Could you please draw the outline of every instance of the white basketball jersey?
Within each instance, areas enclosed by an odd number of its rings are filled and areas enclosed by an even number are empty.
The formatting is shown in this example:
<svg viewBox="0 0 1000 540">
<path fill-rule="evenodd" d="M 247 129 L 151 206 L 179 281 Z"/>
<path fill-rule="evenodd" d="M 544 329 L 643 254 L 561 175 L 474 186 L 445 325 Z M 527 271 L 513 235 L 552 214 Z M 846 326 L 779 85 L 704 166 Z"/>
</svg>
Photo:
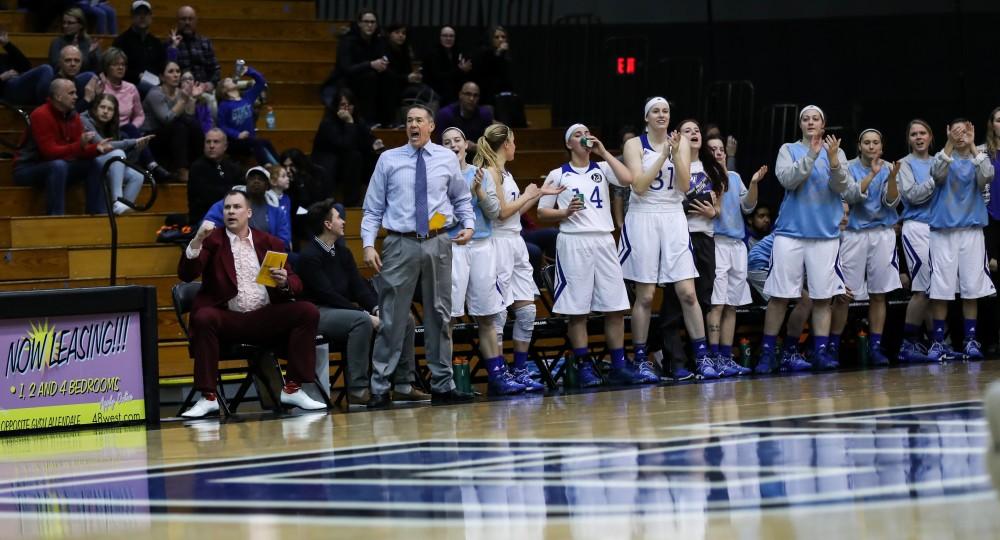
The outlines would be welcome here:
<svg viewBox="0 0 1000 540">
<path fill-rule="evenodd" d="M 629 202 L 629 212 L 637 211 L 642 212 L 683 212 L 682 204 L 686 195 L 675 188 L 675 171 L 673 162 L 668 158 L 664 162 L 659 172 L 645 193 L 641 195 L 632 190 Z M 653 149 L 649 142 L 647 134 L 643 134 L 639 136 L 642 147 L 642 166 L 643 172 L 651 169 L 662 153 Z"/>
<path fill-rule="evenodd" d="M 508 171 L 504 171 L 501 189 L 498 193 L 502 199 L 507 203 L 511 203 L 517 199 L 520 194 L 520 190 L 513 177 Z M 520 219 L 520 213 L 516 213 L 503 220 L 494 223 L 494 231 L 503 231 L 507 232 L 520 233 L 522 227 Z M 487 176 L 490 173 L 484 171 Z"/>
<path fill-rule="evenodd" d="M 546 185 L 565 186 L 565 190 L 557 196 L 549 195 L 542 197 L 538 204 L 539 208 L 554 208 L 557 202 L 559 208 L 567 208 L 575 196 L 582 195 L 585 207 L 560 223 L 560 231 L 570 233 L 609 232 L 614 231 L 608 185 L 609 180 L 618 183 L 607 162 L 591 162 L 588 168 L 576 168 L 567 163 L 549 173 L 545 181 Z"/>
</svg>

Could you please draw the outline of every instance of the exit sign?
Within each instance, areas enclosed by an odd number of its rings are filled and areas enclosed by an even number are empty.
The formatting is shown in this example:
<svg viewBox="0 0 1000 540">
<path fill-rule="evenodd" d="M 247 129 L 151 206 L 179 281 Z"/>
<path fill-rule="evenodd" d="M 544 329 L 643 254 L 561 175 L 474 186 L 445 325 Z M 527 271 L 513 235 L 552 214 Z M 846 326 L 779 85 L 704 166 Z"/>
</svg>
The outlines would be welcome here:
<svg viewBox="0 0 1000 540">
<path fill-rule="evenodd" d="M 619 56 L 616 60 L 616 71 L 618 75 L 634 75 L 636 71 L 636 61 L 635 57 L 628 56 L 628 57 Z"/>
</svg>

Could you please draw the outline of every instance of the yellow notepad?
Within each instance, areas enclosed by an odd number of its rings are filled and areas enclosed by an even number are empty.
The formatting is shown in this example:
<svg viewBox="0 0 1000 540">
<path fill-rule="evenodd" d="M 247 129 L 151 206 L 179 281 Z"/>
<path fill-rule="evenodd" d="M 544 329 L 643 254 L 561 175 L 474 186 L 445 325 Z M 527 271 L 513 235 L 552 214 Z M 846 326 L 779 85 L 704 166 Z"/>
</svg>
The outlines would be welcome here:
<svg viewBox="0 0 1000 540">
<path fill-rule="evenodd" d="M 256 278 L 256 282 L 267 287 L 277 287 L 277 284 L 270 274 L 270 268 L 283 268 L 288 256 L 288 253 L 277 252 L 268 250 L 266 253 L 259 272 Z"/>
<path fill-rule="evenodd" d="M 448 219 L 442 214 L 438 212 L 434 212 L 433 216 L 429 219 L 429 230 L 433 231 L 444 227 Z"/>
</svg>

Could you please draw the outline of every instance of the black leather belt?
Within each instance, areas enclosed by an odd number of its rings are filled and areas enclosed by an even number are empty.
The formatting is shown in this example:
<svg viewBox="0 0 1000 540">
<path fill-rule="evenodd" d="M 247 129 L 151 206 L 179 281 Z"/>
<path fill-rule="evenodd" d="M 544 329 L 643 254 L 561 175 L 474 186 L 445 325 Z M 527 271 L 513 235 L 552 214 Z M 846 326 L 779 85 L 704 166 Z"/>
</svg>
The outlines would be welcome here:
<svg viewBox="0 0 1000 540">
<path fill-rule="evenodd" d="M 387 234 L 409 238 L 421 239 L 420 240 L 433 238 L 440 234 L 447 233 L 446 229 L 442 228 L 430 230 L 426 235 L 422 235 L 415 232 L 400 232 L 386 229 Z"/>
</svg>

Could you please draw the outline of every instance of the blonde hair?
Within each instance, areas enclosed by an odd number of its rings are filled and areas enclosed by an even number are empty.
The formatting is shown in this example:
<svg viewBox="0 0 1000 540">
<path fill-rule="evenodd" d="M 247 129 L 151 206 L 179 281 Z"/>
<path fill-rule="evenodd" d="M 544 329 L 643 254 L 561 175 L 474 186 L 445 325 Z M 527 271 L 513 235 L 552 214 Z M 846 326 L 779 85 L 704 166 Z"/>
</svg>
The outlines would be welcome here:
<svg viewBox="0 0 1000 540">
<path fill-rule="evenodd" d="M 63 16 L 69 16 L 75 18 L 81 26 L 81 30 L 76 34 L 83 39 L 91 39 L 87 31 L 87 19 L 82 9 L 74 6 L 67 9 L 63 12 Z"/>
<path fill-rule="evenodd" d="M 495 169 L 498 173 L 502 173 L 497 152 L 505 142 L 513 137 L 513 132 L 511 128 L 501 123 L 494 123 L 486 128 L 483 135 L 477 140 L 477 153 L 473 160 L 473 165 L 480 168 Z"/>
<path fill-rule="evenodd" d="M 996 159 L 1000 150 L 1000 133 L 997 133 L 994 128 L 994 119 L 999 112 L 1000 114 L 1000 107 L 996 107 L 990 114 L 987 122 L 986 131 L 986 139 L 985 141 L 987 152 L 990 158 Z"/>
<path fill-rule="evenodd" d="M 284 166 L 280 164 L 267 164 L 263 166 L 269 172 L 269 180 L 276 180 L 280 174 L 280 172 L 286 170 Z M 269 185 L 271 182 L 269 181 Z"/>
</svg>

